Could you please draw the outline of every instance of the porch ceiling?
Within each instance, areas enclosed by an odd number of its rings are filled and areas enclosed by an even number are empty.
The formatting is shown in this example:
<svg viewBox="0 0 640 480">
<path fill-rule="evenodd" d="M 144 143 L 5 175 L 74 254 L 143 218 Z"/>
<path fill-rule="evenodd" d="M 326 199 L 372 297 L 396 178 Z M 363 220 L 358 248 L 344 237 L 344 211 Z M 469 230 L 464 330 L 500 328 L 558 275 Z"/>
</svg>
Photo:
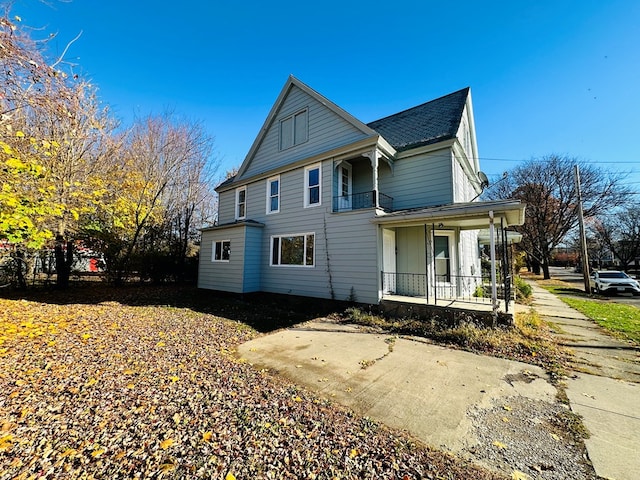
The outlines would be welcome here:
<svg viewBox="0 0 640 480">
<path fill-rule="evenodd" d="M 373 223 L 389 226 L 410 226 L 428 224 L 438 224 L 439 228 L 484 229 L 489 227 L 490 221 L 489 214 L 493 211 L 494 223 L 499 226 L 502 220 L 504 227 L 523 224 L 526 205 L 518 200 L 502 200 L 495 201 L 460 203 L 417 209 L 412 209 L 380 214 L 372 219 Z"/>
</svg>

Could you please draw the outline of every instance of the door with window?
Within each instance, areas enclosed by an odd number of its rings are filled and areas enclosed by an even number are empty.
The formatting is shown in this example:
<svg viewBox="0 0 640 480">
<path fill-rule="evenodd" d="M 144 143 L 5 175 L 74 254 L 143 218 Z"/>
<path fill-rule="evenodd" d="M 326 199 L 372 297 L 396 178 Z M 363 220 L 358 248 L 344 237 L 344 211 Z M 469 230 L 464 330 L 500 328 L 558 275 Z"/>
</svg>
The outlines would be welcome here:
<svg viewBox="0 0 640 480">
<path fill-rule="evenodd" d="M 349 163 L 343 162 L 338 166 L 338 197 L 339 199 L 338 204 L 339 210 L 352 210 L 352 167 Z"/>
<path fill-rule="evenodd" d="M 451 265 L 450 244 L 450 240 L 449 236 L 434 236 L 434 253 L 435 267 L 436 283 L 451 283 Z"/>
</svg>

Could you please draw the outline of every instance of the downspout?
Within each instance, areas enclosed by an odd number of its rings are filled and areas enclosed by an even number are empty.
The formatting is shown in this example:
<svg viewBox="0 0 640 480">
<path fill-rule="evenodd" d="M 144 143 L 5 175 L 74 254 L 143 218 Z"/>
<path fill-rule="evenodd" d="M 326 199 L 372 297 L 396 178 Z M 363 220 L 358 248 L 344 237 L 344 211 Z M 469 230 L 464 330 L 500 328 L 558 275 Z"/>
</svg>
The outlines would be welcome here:
<svg viewBox="0 0 640 480">
<path fill-rule="evenodd" d="M 497 301 L 496 270 L 495 237 L 494 214 L 493 209 L 489 213 L 490 226 L 489 224 L 490 244 L 491 268 L 491 292 L 492 310 L 492 314 L 494 321 L 494 327 L 497 319 L 497 312 L 498 306 Z"/>
</svg>

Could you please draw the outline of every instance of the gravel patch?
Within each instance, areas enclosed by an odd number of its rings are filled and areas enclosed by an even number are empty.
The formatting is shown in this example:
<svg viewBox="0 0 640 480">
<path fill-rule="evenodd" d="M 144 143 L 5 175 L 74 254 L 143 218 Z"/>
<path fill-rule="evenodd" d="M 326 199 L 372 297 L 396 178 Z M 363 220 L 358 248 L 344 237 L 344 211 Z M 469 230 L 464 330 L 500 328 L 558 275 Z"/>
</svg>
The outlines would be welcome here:
<svg viewBox="0 0 640 480">
<path fill-rule="evenodd" d="M 552 404 L 523 397 L 513 397 L 485 409 L 477 408 L 469 413 L 477 443 L 464 449 L 474 461 L 493 469 L 504 472 L 511 472 L 512 478 L 522 480 L 596 480 L 597 476 L 587 458 L 582 442 L 576 439 L 568 427 L 572 419 L 569 408 L 561 403 Z"/>
</svg>

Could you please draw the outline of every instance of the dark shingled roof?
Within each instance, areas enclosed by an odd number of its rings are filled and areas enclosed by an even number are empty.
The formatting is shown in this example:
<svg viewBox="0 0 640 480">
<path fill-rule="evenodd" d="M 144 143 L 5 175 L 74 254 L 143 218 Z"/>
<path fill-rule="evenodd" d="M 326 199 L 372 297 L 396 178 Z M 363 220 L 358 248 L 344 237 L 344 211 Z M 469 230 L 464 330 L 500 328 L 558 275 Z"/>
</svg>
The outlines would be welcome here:
<svg viewBox="0 0 640 480">
<path fill-rule="evenodd" d="M 455 137 L 459 126 L 462 114 L 469 92 L 469 87 L 398 113 L 372 122 L 366 125 L 382 136 L 386 140 L 398 151 L 406 150 L 443 141 Z"/>
</svg>

